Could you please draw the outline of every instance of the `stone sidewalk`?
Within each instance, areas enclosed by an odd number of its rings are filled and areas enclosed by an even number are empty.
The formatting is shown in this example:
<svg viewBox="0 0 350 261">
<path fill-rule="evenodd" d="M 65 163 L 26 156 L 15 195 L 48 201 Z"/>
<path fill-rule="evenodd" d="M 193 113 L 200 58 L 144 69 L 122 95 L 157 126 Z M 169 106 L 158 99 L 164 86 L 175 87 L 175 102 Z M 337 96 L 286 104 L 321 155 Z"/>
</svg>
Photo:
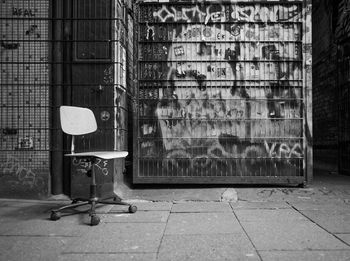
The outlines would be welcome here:
<svg viewBox="0 0 350 261">
<path fill-rule="evenodd" d="M 129 214 L 125 206 L 105 206 L 97 208 L 102 222 L 97 226 L 88 226 L 90 220 L 86 214 L 68 215 L 57 221 L 49 221 L 50 209 L 66 203 L 58 201 L 0 200 L 0 260 L 112 260 L 201 260 L 294 260 L 350 260 L 350 177 L 338 176 L 327 177 L 331 180 L 319 179 L 308 188 L 255 187 L 221 188 L 195 188 L 160 190 L 157 196 L 148 189 L 134 190 L 134 204 L 139 208 L 135 214 Z M 228 201 L 222 194 L 233 191 L 237 194 Z M 140 200 L 141 196 L 147 199 Z"/>
</svg>

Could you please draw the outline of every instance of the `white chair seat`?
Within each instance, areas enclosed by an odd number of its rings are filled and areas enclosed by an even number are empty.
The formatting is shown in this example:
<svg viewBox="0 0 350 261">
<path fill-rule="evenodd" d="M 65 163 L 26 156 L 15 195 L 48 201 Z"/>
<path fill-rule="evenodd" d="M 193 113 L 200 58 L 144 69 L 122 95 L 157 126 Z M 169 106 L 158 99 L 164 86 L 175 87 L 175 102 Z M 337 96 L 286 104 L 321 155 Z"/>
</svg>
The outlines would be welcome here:
<svg viewBox="0 0 350 261">
<path fill-rule="evenodd" d="M 68 154 L 65 154 L 65 156 L 72 157 L 95 157 L 105 159 L 121 158 L 125 158 L 128 154 L 128 152 L 124 151 L 93 151 L 91 152 L 84 152 Z"/>
</svg>

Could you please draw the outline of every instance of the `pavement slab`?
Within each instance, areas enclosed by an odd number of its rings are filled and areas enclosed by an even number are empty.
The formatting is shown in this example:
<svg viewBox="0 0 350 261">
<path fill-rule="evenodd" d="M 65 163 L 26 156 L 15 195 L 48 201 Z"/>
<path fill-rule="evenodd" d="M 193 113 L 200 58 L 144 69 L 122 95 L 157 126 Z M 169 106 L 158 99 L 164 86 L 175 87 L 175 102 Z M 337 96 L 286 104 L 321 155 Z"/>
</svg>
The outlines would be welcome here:
<svg viewBox="0 0 350 261">
<path fill-rule="evenodd" d="M 246 201 L 285 201 L 290 202 L 304 200 L 312 200 L 316 199 L 326 201 L 331 199 L 334 200 L 338 199 L 340 197 L 344 196 L 344 192 L 340 191 L 332 190 L 322 187 L 318 187 L 317 185 L 312 188 L 281 187 L 249 188 L 242 188 L 236 189 L 237 191 L 239 200 Z"/>
<path fill-rule="evenodd" d="M 104 216 L 103 221 L 107 223 L 111 222 L 111 223 L 115 222 L 142 223 L 162 223 L 167 222 L 167 220 L 169 216 L 169 211 L 138 211 L 135 213 L 127 213 L 123 214 L 115 213 L 111 213 Z"/>
<path fill-rule="evenodd" d="M 218 212 L 216 213 L 223 212 L 232 212 L 232 210 L 229 204 L 230 203 L 214 202 L 184 202 L 182 203 L 178 203 L 174 204 L 172 209 L 171 212 L 174 213 L 184 213 L 213 212 Z"/>
<path fill-rule="evenodd" d="M 70 204 L 71 201 L 51 201 L 53 202 L 34 200 L 36 201 L 26 200 L 28 201 L 12 200 L 0 199 L 0 206 L 2 207 L 21 208 L 28 208 L 40 206 L 48 206 L 46 207 L 58 206 L 64 204 Z"/>
<path fill-rule="evenodd" d="M 40 204 L 36 206 L 18 208 L 6 207 L 0 208 L 0 235 L 33 235 L 34 232 L 36 235 L 55 234 L 57 231 L 59 235 L 70 236 L 80 234 L 76 225 L 88 223 L 85 216 L 82 214 L 63 216 L 60 220 L 56 222 L 49 220 L 51 207 L 50 205 L 42 205 Z"/>
<path fill-rule="evenodd" d="M 69 242 L 69 238 L 33 237 L 20 237 L 14 236 L 8 237 L 0 236 L 0 244 L 1 248 L 0 255 L 0 260 L 13 261 L 56 261 L 62 250 Z"/>
<path fill-rule="evenodd" d="M 9 230 L 12 226 L 16 224 L 20 221 L 18 216 L 19 210 L 18 212 L 16 208 L 11 208 L 7 206 L 3 206 L 5 207 L 0 207 L 0 235 Z"/>
<path fill-rule="evenodd" d="M 289 220 L 298 221 L 307 221 L 308 219 L 298 212 L 293 209 L 289 208 L 291 209 L 238 209 L 234 210 L 237 216 L 240 221 L 263 221 L 272 222 L 270 221 L 279 222 L 285 222 Z"/>
<path fill-rule="evenodd" d="M 345 202 L 344 200 L 338 199 L 336 200 L 320 201 L 316 200 L 310 201 L 312 200 L 304 201 L 294 201 L 288 202 L 289 204 L 300 211 L 305 210 L 321 210 L 338 211 L 342 211 L 345 209 L 349 209 L 350 212 L 350 203 Z"/>
<path fill-rule="evenodd" d="M 70 213 L 78 212 L 85 213 L 89 213 L 87 212 L 91 209 L 91 205 L 84 205 L 75 208 L 63 210 L 61 213 L 63 214 Z M 111 208 L 112 210 L 113 205 L 99 204 L 97 204 L 95 210 L 97 214 L 102 214 L 110 212 Z M 59 208 L 71 204 L 67 203 L 69 204 L 62 204 L 58 206 L 55 208 L 50 208 L 50 210 Z M 128 208 L 124 206 L 124 211 L 128 212 Z M 52 211 L 48 211 L 50 212 Z"/>
<path fill-rule="evenodd" d="M 350 246 L 350 233 L 348 234 L 336 234 L 336 236 L 342 240 Z"/>
<path fill-rule="evenodd" d="M 2 231 L 1 235 L 10 236 L 49 236 L 47 237 L 58 236 L 72 237 L 81 236 L 84 232 L 88 231 L 89 226 L 88 226 L 83 222 L 79 222 L 77 215 L 69 219 L 64 217 L 60 220 L 56 221 L 46 220 L 41 219 L 24 221 L 18 222 L 15 224 L 7 225 L 9 229 Z"/>
<path fill-rule="evenodd" d="M 57 259 L 60 261 L 120 261 L 156 261 L 156 257 L 157 257 L 156 253 L 116 253 L 96 254 L 93 253 L 89 254 L 66 254 L 62 255 Z"/>
<path fill-rule="evenodd" d="M 222 212 L 224 213 L 172 213 L 169 218 L 166 229 L 165 233 L 166 235 L 173 234 L 200 234 L 241 233 L 242 229 L 239 223 L 235 217 L 233 213 L 228 213 Z"/>
<path fill-rule="evenodd" d="M 317 261 L 350 261 L 350 251 L 259 251 L 260 256 L 262 257 L 262 261 L 294 261 L 298 260 Z"/>
<path fill-rule="evenodd" d="M 0 219 L 0 236 L 5 234 L 5 233 L 11 229 L 12 229 L 12 227 L 14 224 L 14 222 L 9 221 L 11 220 L 6 220 Z"/>
<path fill-rule="evenodd" d="M 0 200 L 0 207 L 7 207 L 9 204 L 5 201 Z"/>
<path fill-rule="evenodd" d="M 97 226 L 89 226 L 90 218 L 86 213 L 73 215 L 69 214 L 56 221 L 48 220 L 51 209 L 71 203 L 66 200 L 44 201 L 0 199 L 0 260 L 30 260 L 70 261 L 79 260 L 119 260 L 123 261 L 134 260 L 150 261 L 161 260 L 258 260 L 266 261 L 275 260 L 291 260 L 350 261 L 350 233 L 348 229 L 350 204 L 349 177 L 345 183 L 344 177 L 329 175 L 327 182 L 321 183 L 315 179 L 310 188 L 276 187 L 241 187 L 237 188 L 239 202 L 220 202 L 225 188 L 192 186 L 164 188 L 166 186 L 132 190 L 126 200 L 137 206 L 139 210 L 133 214 L 128 213 L 127 206 L 103 206 L 98 208 L 102 222 Z"/>
<path fill-rule="evenodd" d="M 237 191 L 239 200 L 246 201 L 267 201 L 282 202 L 288 199 L 293 198 L 310 198 L 314 194 L 314 190 L 306 190 L 302 191 L 301 189 L 292 187 L 285 187 L 287 188 L 279 187 L 262 187 L 257 188 L 242 188 L 236 189 Z"/>
<path fill-rule="evenodd" d="M 138 199 L 152 201 L 164 201 L 168 202 L 179 201 L 185 201 L 189 200 L 194 201 L 220 201 L 222 195 L 227 188 L 217 188 L 219 187 L 212 188 L 208 188 L 201 186 L 196 186 L 185 188 L 178 188 L 174 187 L 168 188 L 149 188 L 139 189 L 135 188 L 132 190 L 124 191 L 124 198 L 133 199 Z"/>
<path fill-rule="evenodd" d="M 65 254 L 78 253 L 127 253 L 156 253 L 158 249 L 166 224 L 164 223 L 101 223 L 97 226 L 93 227 L 89 227 L 89 231 L 80 237 L 79 240 L 72 239 L 70 244 L 64 251 Z"/>
<path fill-rule="evenodd" d="M 302 213 L 314 222 L 316 223 L 328 231 L 332 233 L 350 233 L 350 209 L 343 209 L 338 211 L 334 210 L 302 210 L 301 213 Z"/>
<path fill-rule="evenodd" d="M 274 220 L 269 221 L 263 220 L 251 222 L 240 221 L 241 223 L 247 233 L 255 246 L 259 250 L 321 250 L 319 249 L 328 250 L 350 250 L 350 247 L 312 222 L 310 221 L 288 220 L 281 222 Z"/>
<path fill-rule="evenodd" d="M 96 208 L 96 213 L 98 214 L 102 214 L 109 213 L 113 207 L 113 205 L 110 205 L 98 204 Z M 127 206 L 124 210 L 124 211 L 128 211 L 128 207 Z"/>
<path fill-rule="evenodd" d="M 49 219 L 52 210 L 65 205 L 56 203 L 50 204 L 38 204 L 30 203 L 26 205 L 24 201 L 23 204 L 14 202 L 14 205 L 9 205 L 0 208 L 0 221 L 5 222 L 12 222 L 16 223 L 24 221 L 33 220 L 45 220 Z M 91 208 L 88 206 L 82 206 L 74 209 L 65 210 L 61 213 L 63 218 L 59 221 L 66 220 L 71 220 L 69 219 L 78 220 L 72 216 L 78 215 L 80 220 L 83 213 L 88 216 L 87 211 Z M 107 213 L 111 210 L 111 206 L 103 205 L 97 205 L 96 212 L 100 214 Z M 7 202 L 9 204 L 12 202 Z"/>
<path fill-rule="evenodd" d="M 135 205 L 137 207 L 138 211 L 170 211 L 172 207 L 173 203 L 171 202 L 136 202 L 132 204 Z M 113 208 L 109 211 L 112 212 L 120 212 L 120 206 L 113 206 Z"/>
<path fill-rule="evenodd" d="M 9 219 L 15 221 L 29 220 L 32 219 L 45 218 L 49 217 L 52 206 L 50 205 L 43 204 L 40 204 L 36 205 L 32 205 L 28 206 L 18 207 L 5 206 L 0 208 L 0 219 Z"/>
<path fill-rule="evenodd" d="M 239 202 L 230 203 L 231 207 L 234 209 L 283 209 L 292 208 L 285 202 L 281 202 L 261 201 L 251 201 L 253 202 L 245 201 L 237 201 Z"/>
<path fill-rule="evenodd" d="M 166 235 L 163 239 L 160 248 L 158 258 L 159 261 L 182 260 L 191 261 L 189 260 L 198 261 L 225 261 L 223 260 L 231 261 L 233 260 L 256 261 L 260 260 L 252 244 L 244 233 L 239 233 L 235 234 L 222 234 L 200 235 Z"/>
</svg>

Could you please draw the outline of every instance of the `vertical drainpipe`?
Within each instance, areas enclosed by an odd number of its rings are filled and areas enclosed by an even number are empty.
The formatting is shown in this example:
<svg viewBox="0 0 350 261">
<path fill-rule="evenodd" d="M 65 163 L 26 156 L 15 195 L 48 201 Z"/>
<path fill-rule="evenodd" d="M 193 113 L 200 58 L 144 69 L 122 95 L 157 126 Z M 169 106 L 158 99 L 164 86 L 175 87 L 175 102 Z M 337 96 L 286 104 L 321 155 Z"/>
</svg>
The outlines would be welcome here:
<svg viewBox="0 0 350 261">
<path fill-rule="evenodd" d="M 56 0 L 52 2 L 52 62 L 52 74 L 51 97 L 52 104 L 51 105 L 51 177 L 51 192 L 53 195 L 62 194 L 63 190 L 63 134 L 61 130 L 59 116 L 59 106 L 61 106 L 63 101 L 62 82 L 63 84 L 63 42 L 62 44 L 63 36 L 63 0 Z"/>
<path fill-rule="evenodd" d="M 63 30 L 62 34 L 64 46 L 63 44 L 63 61 L 65 61 L 64 67 L 62 69 L 62 73 L 64 76 L 62 80 L 63 88 L 63 105 L 72 105 L 72 65 L 71 61 L 73 60 L 72 54 L 73 46 L 72 39 L 72 35 L 71 31 L 73 27 L 72 0 L 65 0 L 65 3 L 63 7 L 63 15 L 64 23 L 61 29 Z M 67 195 L 71 195 L 71 190 L 70 192 L 71 184 L 71 169 L 70 160 L 63 160 L 63 172 L 62 177 L 63 181 L 63 194 Z M 71 138 L 69 136 L 63 139 L 63 148 L 64 152 L 71 152 Z"/>
</svg>

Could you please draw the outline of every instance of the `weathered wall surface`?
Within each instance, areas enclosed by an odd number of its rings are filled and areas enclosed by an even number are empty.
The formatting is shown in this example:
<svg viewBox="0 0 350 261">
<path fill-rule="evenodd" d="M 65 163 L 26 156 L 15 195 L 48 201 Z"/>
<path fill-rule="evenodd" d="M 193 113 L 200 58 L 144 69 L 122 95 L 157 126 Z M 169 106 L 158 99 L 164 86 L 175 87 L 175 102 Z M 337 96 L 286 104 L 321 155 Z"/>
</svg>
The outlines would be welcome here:
<svg viewBox="0 0 350 261">
<path fill-rule="evenodd" d="M 48 196 L 49 168 L 50 164 L 49 159 L 49 67 L 48 62 L 49 50 L 48 46 L 49 28 L 49 1 L 45 0 L 31 1 L 5 0 L 0 2 L 0 34 L 1 42 L 0 85 L 0 196 L 36 198 Z"/>
<path fill-rule="evenodd" d="M 75 29 L 72 40 L 77 47 L 76 55 L 72 61 L 66 61 L 71 64 L 74 77 L 72 83 L 72 105 L 88 107 L 93 110 L 97 119 L 98 130 L 92 134 L 76 138 L 76 151 L 107 150 L 128 151 L 128 143 L 129 129 L 128 118 L 129 110 L 128 105 L 129 97 L 133 91 L 133 78 L 131 74 L 130 62 L 132 65 L 133 49 L 133 19 L 127 10 L 132 7 L 127 1 L 118 0 L 114 1 L 108 0 L 101 1 L 89 0 L 83 0 L 73 6 L 73 12 L 74 18 L 79 26 Z M 120 160 L 105 160 L 95 165 L 97 179 L 105 185 L 103 193 L 110 193 L 118 178 L 122 177 L 121 171 L 113 166 L 121 165 Z M 71 196 L 75 196 L 82 191 L 88 192 L 84 187 L 88 179 L 85 174 L 87 170 L 83 164 L 74 164 L 77 160 L 73 159 L 71 166 L 72 171 L 71 190 Z M 97 33 L 96 28 L 105 28 Z"/>
<path fill-rule="evenodd" d="M 304 135 L 305 112 L 302 108 L 304 100 L 304 80 L 310 72 L 305 73 L 305 57 L 310 58 L 309 67 L 311 63 L 311 48 L 303 42 L 304 37 L 306 10 L 301 2 L 274 4 L 261 3 L 252 1 L 242 4 L 156 4 L 144 4 L 140 6 L 139 25 L 139 118 L 137 135 L 139 148 L 138 169 L 140 182 L 148 180 L 176 182 L 182 178 L 239 176 L 252 177 L 283 176 L 303 176 L 303 163 L 305 150 Z"/>
<path fill-rule="evenodd" d="M 335 38 L 338 45 L 338 78 L 339 98 L 338 102 L 339 106 L 339 173 L 350 175 L 350 93 L 349 89 L 350 79 L 350 1 L 339 1 L 337 9 L 337 15 L 335 30 Z"/>
<path fill-rule="evenodd" d="M 313 95 L 316 102 L 313 108 L 314 140 L 315 158 L 316 167 L 320 163 L 326 163 L 331 171 L 338 171 L 338 164 L 348 161 L 348 155 L 342 160 L 342 154 L 347 154 L 349 139 L 347 133 L 349 129 L 349 121 L 347 115 L 349 111 L 349 97 L 346 91 L 349 80 L 349 48 L 346 43 L 350 35 L 350 15 L 349 17 L 350 3 L 346 0 L 340 0 L 336 1 L 315 1 L 313 8 L 313 52 L 314 56 L 313 73 Z"/>
<path fill-rule="evenodd" d="M 324 161 L 332 163 L 336 165 L 337 159 L 338 125 L 338 109 L 337 105 L 338 95 L 338 91 L 336 86 L 337 78 L 337 47 L 334 42 L 334 35 L 332 31 L 332 5 L 330 1 L 315 1 L 313 8 L 313 53 L 314 57 L 313 72 L 313 94 L 315 102 L 313 109 L 313 113 L 315 161 Z"/>
</svg>

